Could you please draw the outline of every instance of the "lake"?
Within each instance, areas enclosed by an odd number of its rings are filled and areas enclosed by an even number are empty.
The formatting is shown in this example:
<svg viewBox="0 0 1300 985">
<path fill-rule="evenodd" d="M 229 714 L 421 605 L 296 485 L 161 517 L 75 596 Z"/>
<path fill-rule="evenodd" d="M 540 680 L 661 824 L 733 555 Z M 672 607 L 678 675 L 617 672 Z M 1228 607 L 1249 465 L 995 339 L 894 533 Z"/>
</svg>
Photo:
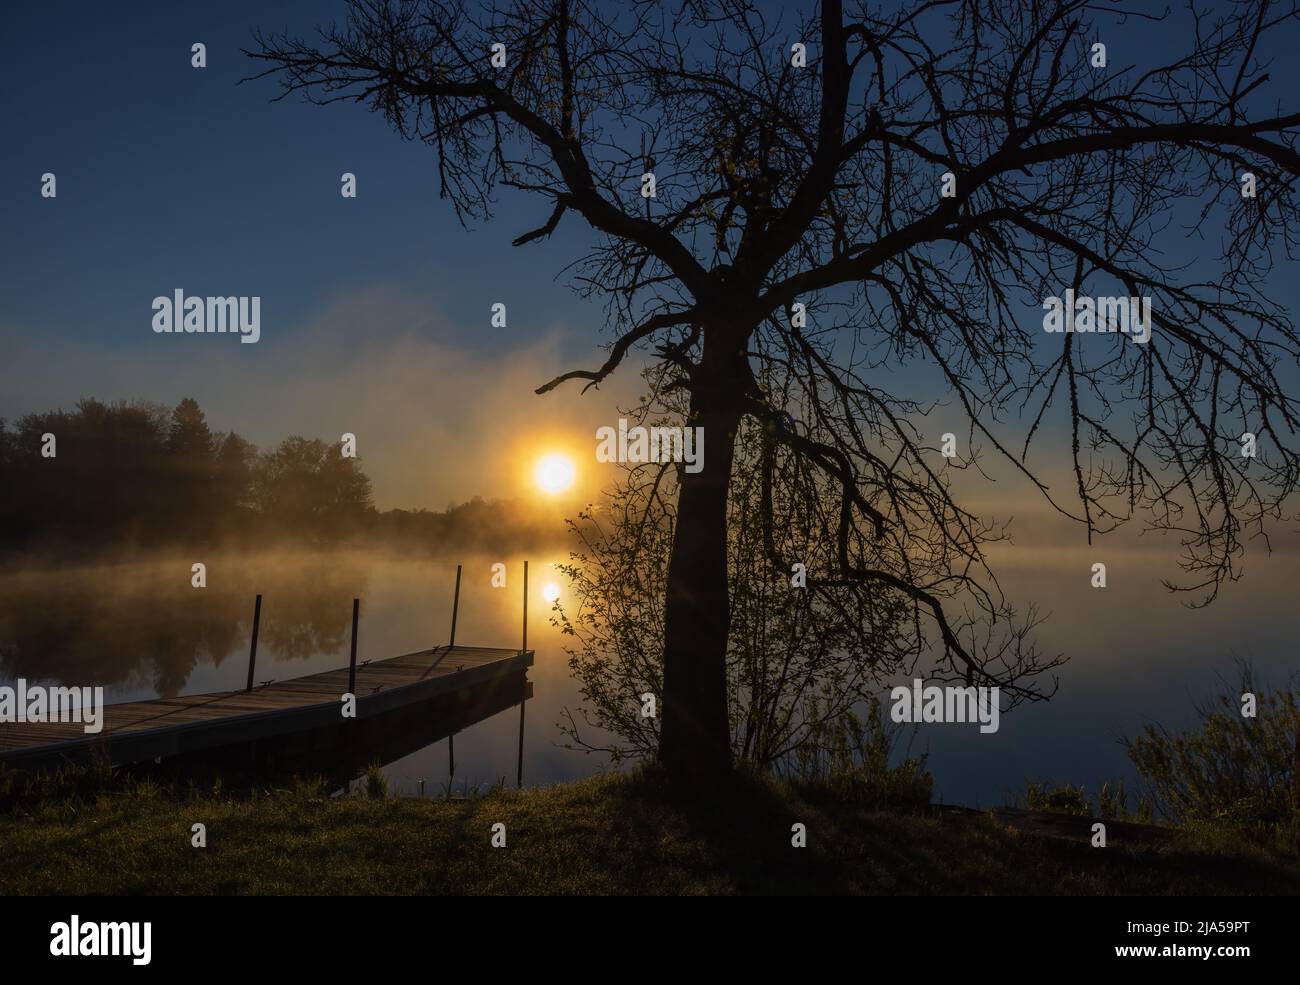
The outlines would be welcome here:
<svg viewBox="0 0 1300 985">
<path fill-rule="evenodd" d="M 244 687 L 254 596 L 264 594 L 256 680 L 285 680 L 347 664 L 352 597 L 362 598 L 358 660 L 378 659 L 447 642 L 457 561 L 464 563 L 457 641 L 471 646 L 518 647 L 521 639 L 522 558 L 478 557 L 420 560 L 384 553 L 345 552 L 208 556 L 206 589 L 190 587 L 192 558 L 143 558 L 108 564 L 28 568 L 0 574 L 0 678 L 104 686 L 110 702 Z M 1266 680 L 1277 685 L 1297 666 L 1295 592 L 1300 567 L 1291 551 L 1251 559 L 1248 576 L 1207 609 L 1189 611 L 1157 586 L 1169 554 L 1130 547 L 1110 551 L 1110 584 L 1102 591 L 1088 587 L 1091 549 L 1003 548 L 998 568 L 1009 597 L 1037 602 L 1053 615 L 1037 636 L 1044 651 L 1070 653 L 1056 698 L 1003 715 L 997 734 L 980 735 L 977 726 L 921 725 L 912 749 L 928 751 L 938 800 L 988 806 L 1020 793 L 1026 777 L 1084 783 L 1092 792 L 1103 779 L 1135 780 L 1118 739 L 1152 720 L 1175 726 L 1191 720 L 1193 702 L 1213 693 L 1220 675 L 1232 675 L 1232 654 L 1251 658 Z M 607 767 L 603 758 L 564 748 L 557 722 L 580 703 L 561 633 L 552 625 L 547 595 L 568 587 L 553 565 L 568 558 L 558 550 L 552 556 L 530 557 L 529 646 L 536 650 L 533 699 L 526 705 L 524 783 L 545 784 L 585 776 Z M 455 790 L 515 776 L 519 715 L 510 709 L 455 736 Z M 441 791 L 450 780 L 445 740 L 383 766 L 392 790 L 404 794 Z M 506 587 L 492 588 L 492 563 L 508 563 Z"/>
</svg>

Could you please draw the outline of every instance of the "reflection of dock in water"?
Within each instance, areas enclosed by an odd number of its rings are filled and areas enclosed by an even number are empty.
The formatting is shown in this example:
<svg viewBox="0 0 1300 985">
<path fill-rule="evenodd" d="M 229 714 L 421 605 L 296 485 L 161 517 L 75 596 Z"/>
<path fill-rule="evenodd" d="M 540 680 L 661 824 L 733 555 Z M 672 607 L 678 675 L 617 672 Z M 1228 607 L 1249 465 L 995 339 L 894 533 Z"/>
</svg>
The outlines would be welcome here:
<svg viewBox="0 0 1300 985">
<path fill-rule="evenodd" d="M 102 732 L 89 736 L 81 723 L 0 724 L 0 765 L 31 769 L 99 759 L 116 766 L 166 760 L 169 768 L 204 763 L 228 765 L 259 774 L 308 770 L 350 778 L 370 762 L 390 762 L 462 730 L 518 703 L 520 710 L 518 782 L 522 786 L 524 703 L 533 694 L 526 669 L 534 663 L 534 651 L 527 649 L 528 562 L 523 563 L 523 641 L 520 649 L 457 646 L 455 642 L 462 568 L 457 565 L 449 644 L 377 661 L 357 662 L 358 599 L 353 599 L 351 656 L 349 667 L 253 686 L 263 596 L 256 596 L 246 689 L 105 705 Z"/>
<path fill-rule="evenodd" d="M 344 718 L 342 696 L 349 691 L 349 667 L 242 690 L 105 705 L 103 731 L 97 735 L 85 735 L 82 724 L 0 724 L 0 763 L 27 769 L 86 760 L 98 746 L 114 765 L 196 754 L 210 755 L 239 749 L 259 760 L 271 756 L 280 765 L 297 759 L 339 762 L 335 755 L 372 756 L 386 762 L 384 747 L 401 748 L 405 739 L 421 740 L 406 753 L 450 735 L 526 699 L 532 690 L 525 674 L 534 661 L 534 651 L 447 645 L 359 665 L 355 669 L 356 718 Z"/>
</svg>

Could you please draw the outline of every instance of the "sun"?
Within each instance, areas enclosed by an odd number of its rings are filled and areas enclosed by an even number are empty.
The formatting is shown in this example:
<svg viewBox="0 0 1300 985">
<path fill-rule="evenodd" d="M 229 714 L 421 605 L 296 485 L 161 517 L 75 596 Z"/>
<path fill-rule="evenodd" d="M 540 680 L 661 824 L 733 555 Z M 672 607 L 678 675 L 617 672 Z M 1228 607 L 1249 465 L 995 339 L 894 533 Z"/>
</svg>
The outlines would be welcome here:
<svg viewBox="0 0 1300 985">
<path fill-rule="evenodd" d="M 576 475 L 576 469 L 572 460 L 563 454 L 553 453 L 544 456 L 538 460 L 534 469 L 534 478 L 539 490 L 552 495 L 564 492 L 573 486 Z"/>
<path fill-rule="evenodd" d="M 561 596 L 561 590 L 559 584 L 552 581 L 545 584 L 543 590 L 543 597 L 547 603 L 552 604 Z"/>
</svg>

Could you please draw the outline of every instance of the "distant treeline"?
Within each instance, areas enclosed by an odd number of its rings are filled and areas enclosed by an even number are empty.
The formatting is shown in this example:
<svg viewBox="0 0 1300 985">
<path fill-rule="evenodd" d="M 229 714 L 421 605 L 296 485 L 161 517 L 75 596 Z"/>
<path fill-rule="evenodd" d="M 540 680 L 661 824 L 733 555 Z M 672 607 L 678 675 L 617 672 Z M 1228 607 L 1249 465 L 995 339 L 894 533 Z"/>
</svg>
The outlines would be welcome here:
<svg viewBox="0 0 1300 985">
<path fill-rule="evenodd" d="M 370 480 L 356 458 L 344 457 L 340 443 L 292 435 L 264 452 L 236 433 L 211 430 L 196 400 L 185 398 L 173 410 L 152 402 L 81 400 L 73 410 L 27 414 L 13 424 L 0 419 L 0 551 L 77 553 L 110 545 L 128 545 L 144 549 L 194 544 L 246 547 L 291 543 L 322 546 L 388 542 L 411 549 L 523 546 L 520 540 L 551 539 L 545 530 L 520 520 L 512 506 L 477 499 L 444 511 L 375 511 Z"/>
</svg>

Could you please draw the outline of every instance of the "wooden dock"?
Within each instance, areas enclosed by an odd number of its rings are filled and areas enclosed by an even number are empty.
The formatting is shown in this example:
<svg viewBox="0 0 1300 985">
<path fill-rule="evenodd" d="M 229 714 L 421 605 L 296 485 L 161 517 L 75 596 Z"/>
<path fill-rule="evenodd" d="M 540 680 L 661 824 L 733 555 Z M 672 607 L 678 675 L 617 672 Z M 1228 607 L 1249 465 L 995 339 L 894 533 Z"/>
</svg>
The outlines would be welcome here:
<svg viewBox="0 0 1300 985">
<path fill-rule="evenodd" d="M 349 667 L 266 684 L 247 689 L 105 705 L 102 732 L 87 735 L 82 724 L 0 724 L 0 763 L 27 769 L 86 759 L 97 747 L 104 750 L 114 765 L 213 751 L 317 731 L 337 729 L 431 702 L 470 701 L 471 697 L 496 690 L 526 696 L 526 671 L 535 658 L 532 650 L 445 645 L 386 659 L 358 663 L 355 670 L 356 720 L 342 718 L 342 696 L 349 691 Z"/>
</svg>

